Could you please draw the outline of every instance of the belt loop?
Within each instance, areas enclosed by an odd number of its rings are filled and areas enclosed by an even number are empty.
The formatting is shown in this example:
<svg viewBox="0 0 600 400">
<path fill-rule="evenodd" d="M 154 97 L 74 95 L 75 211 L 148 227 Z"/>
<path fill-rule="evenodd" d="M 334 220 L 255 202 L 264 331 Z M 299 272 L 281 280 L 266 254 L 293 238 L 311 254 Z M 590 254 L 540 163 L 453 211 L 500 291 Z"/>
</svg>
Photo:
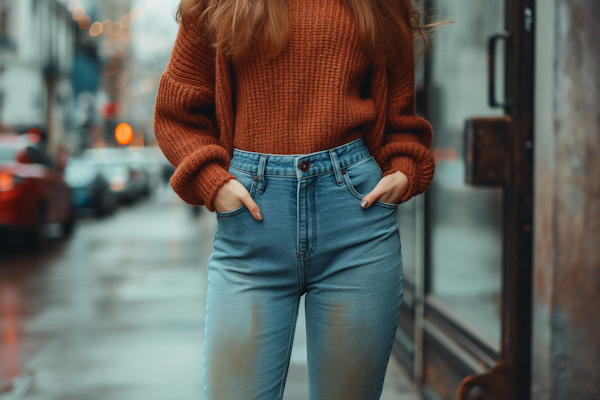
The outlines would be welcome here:
<svg viewBox="0 0 600 400">
<path fill-rule="evenodd" d="M 265 181 L 264 177 L 265 167 L 268 156 L 269 155 L 261 155 L 259 162 L 257 173 L 258 178 L 257 191 L 261 193 L 263 193 L 265 188 Z"/>
<path fill-rule="evenodd" d="M 337 153 L 333 149 L 329 151 L 329 152 L 336 180 L 338 186 L 343 186 L 341 185 L 345 184 L 342 174 L 341 169 L 337 155 Z"/>
</svg>

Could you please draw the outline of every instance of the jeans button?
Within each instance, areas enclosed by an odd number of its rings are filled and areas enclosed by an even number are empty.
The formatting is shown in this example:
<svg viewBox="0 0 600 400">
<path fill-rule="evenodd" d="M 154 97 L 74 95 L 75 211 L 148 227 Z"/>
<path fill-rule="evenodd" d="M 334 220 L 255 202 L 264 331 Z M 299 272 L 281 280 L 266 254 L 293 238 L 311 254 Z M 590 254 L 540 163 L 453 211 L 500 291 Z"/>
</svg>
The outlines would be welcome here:
<svg viewBox="0 0 600 400">
<path fill-rule="evenodd" d="M 300 165 L 300 169 L 304 172 L 306 172 L 309 168 L 309 166 L 307 162 L 302 162 Z"/>
</svg>

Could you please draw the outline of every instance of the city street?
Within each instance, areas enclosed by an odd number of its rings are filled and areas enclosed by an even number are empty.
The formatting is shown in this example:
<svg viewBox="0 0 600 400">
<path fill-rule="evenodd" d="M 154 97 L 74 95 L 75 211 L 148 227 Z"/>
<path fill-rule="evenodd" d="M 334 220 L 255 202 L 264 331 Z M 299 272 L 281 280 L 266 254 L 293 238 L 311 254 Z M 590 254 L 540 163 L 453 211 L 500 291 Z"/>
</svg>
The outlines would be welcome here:
<svg viewBox="0 0 600 400">
<path fill-rule="evenodd" d="M 41 255 L 30 255 L 23 251 L 1 256 L 0 262 L 0 382 L 17 377 L 12 389 L 0 395 L 0 399 L 57 400 L 202 400 L 203 342 L 207 263 L 216 226 L 215 215 L 203 209 L 198 218 L 193 217 L 191 210 L 166 186 L 161 186 L 150 200 L 119 209 L 114 215 L 99 220 L 87 215 L 79 220 L 72 238 L 68 240 L 53 239 Z M 307 399 L 306 355 L 304 315 L 301 309 L 284 400 Z M 416 400 L 409 381 L 392 356 L 382 399 Z"/>
</svg>

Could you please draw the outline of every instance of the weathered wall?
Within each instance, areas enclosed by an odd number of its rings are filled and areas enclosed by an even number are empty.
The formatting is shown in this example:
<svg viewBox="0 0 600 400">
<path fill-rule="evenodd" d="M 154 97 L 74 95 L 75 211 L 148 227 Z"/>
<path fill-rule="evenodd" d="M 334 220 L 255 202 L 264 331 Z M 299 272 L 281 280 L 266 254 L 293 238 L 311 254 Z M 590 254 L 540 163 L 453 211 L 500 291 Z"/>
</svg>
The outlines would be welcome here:
<svg viewBox="0 0 600 400">
<path fill-rule="evenodd" d="M 600 397 L 600 44 L 600 2 L 596 0 L 537 0 L 536 49 L 535 228 L 533 382 L 533 398 L 543 400 L 565 399 L 596 400 Z"/>
</svg>

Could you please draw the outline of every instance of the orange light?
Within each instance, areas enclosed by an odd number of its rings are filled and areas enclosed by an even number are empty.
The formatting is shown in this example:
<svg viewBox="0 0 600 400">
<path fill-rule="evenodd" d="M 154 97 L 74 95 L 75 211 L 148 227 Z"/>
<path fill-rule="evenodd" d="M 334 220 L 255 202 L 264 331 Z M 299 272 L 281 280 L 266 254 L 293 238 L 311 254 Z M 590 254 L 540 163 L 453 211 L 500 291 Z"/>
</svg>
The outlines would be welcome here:
<svg viewBox="0 0 600 400">
<path fill-rule="evenodd" d="M 118 21 L 113 23 L 110 33 L 113 36 L 118 36 L 121 32 L 123 29 L 122 25 L 120 21 Z"/>
<path fill-rule="evenodd" d="M 130 125 L 126 123 L 122 123 L 117 126 L 115 135 L 118 142 L 122 145 L 126 145 L 130 143 L 132 141 L 133 137 L 133 131 Z"/>
<path fill-rule="evenodd" d="M 17 333 L 15 329 L 10 329 L 5 332 L 5 341 L 8 343 L 16 343 L 18 338 Z"/>
<path fill-rule="evenodd" d="M 77 21 L 81 20 L 86 14 L 86 12 L 84 8 L 80 6 L 73 11 L 73 19 Z"/>
<path fill-rule="evenodd" d="M 88 15 L 84 16 L 78 21 L 78 28 L 82 30 L 85 30 L 89 28 L 91 24 L 91 19 Z"/>
<path fill-rule="evenodd" d="M 123 27 L 128 28 L 132 26 L 133 20 L 130 14 L 125 14 L 121 19 L 120 21 Z"/>
<path fill-rule="evenodd" d="M 14 179 L 12 175 L 8 173 L 4 172 L 0 174 L 0 191 L 7 191 L 12 189 L 14 184 Z"/>
<path fill-rule="evenodd" d="M 123 177 L 117 175 L 112 178 L 111 182 L 111 186 L 112 190 L 117 192 L 123 190 L 125 186 L 125 181 Z"/>
<path fill-rule="evenodd" d="M 113 22 L 109 19 L 107 19 L 102 22 L 103 27 L 102 32 L 102 33 L 107 34 L 109 34 L 112 28 L 113 24 Z"/>
<path fill-rule="evenodd" d="M 91 36 L 98 36 L 102 33 L 103 29 L 103 25 L 101 22 L 97 21 L 91 25 L 89 32 Z"/>
</svg>

